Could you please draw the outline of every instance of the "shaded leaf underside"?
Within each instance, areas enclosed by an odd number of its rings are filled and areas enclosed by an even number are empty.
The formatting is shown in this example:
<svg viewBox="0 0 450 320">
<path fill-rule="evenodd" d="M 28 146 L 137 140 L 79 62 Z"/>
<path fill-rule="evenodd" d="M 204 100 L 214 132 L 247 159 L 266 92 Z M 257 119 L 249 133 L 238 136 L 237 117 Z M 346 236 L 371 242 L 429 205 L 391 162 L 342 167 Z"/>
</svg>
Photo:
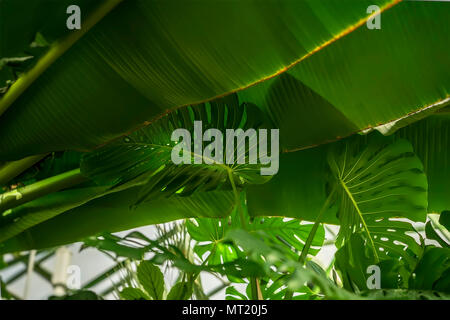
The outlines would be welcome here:
<svg viewBox="0 0 450 320">
<path fill-rule="evenodd" d="M 390 121 L 448 97 L 448 65 L 438 65 L 433 61 L 445 61 L 443 53 L 447 51 L 448 33 L 443 31 L 448 24 L 445 14 L 445 3 L 430 3 L 387 1 L 375 1 L 383 9 L 382 30 L 370 30 L 365 27 L 366 10 L 374 1 L 304 1 L 264 2 L 254 1 L 234 2 L 144 1 L 124 1 L 95 26 L 47 69 L 8 109 L 0 118 L 0 147 L 2 159 L 18 159 L 27 155 L 65 149 L 90 149 L 114 138 L 169 109 L 208 100 L 238 91 L 240 100 L 254 103 L 271 115 L 275 125 L 282 130 L 292 128 L 289 119 L 305 117 L 313 108 L 309 96 L 298 97 L 296 84 L 298 80 L 324 99 L 316 108 L 334 109 L 336 120 L 333 126 L 324 127 L 328 133 L 285 141 L 284 149 L 296 149 L 335 139 L 358 130 Z M 320 111 L 316 118 L 302 124 L 304 131 L 320 132 Z M 286 105 L 290 112 L 281 116 L 285 99 L 293 99 L 299 103 Z"/>
</svg>

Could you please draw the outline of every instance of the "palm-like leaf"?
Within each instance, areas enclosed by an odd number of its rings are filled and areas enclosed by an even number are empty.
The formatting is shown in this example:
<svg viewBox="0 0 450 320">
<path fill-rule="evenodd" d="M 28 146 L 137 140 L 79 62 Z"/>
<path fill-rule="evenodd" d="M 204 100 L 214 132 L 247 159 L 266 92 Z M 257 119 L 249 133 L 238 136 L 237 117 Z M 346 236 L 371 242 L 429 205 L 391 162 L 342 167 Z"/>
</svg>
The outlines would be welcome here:
<svg viewBox="0 0 450 320">
<path fill-rule="evenodd" d="M 119 142 L 110 144 L 105 147 L 86 155 L 81 164 L 82 173 L 101 184 L 119 185 L 142 176 L 143 186 L 140 192 L 138 203 L 150 200 L 161 194 L 171 195 L 175 193 L 186 196 L 196 191 L 209 191 L 217 189 L 231 189 L 229 178 L 234 178 L 233 184 L 240 186 L 244 183 L 266 182 L 270 177 L 261 177 L 260 171 L 262 164 L 248 164 L 249 151 L 258 151 L 257 135 L 253 136 L 256 140 L 250 139 L 234 143 L 234 152 L 241 150 L 245 159 L 240 159 L 235 155 L 233 163 L 229 163 L 226 152 L 221 150 L 215 150 L 221 159 L 219 163 L 212 159 L 205 159 L 204 154 L 197 154 L 194 146 L 197 142 L 191 143 L 193 151 L 189 155 L 192 164 L 174 164 L 171 158 L 172 150 L 178 145 L 176 141 L 171 140 L 172 131 L 183 127 L 191 132 L 191 137 L 195 137 L 194 128 L 194 121 L 201 121 L 204 130 L 211 129 L 218 129 L 225 133 L 226 129 L 258 130 L 264 123 L 264 117 L 256 106 L 243 103 L 239 105 L 236 94 L 210 103 L 191 107 L 182 108 L 171 114 L 127 136 Z M 200 138 L 200 151 L 209 144 Z M 230 139 L 224 136 L 221 144 L 225 148 Z M 238 164 L 237 160 L 244 160 L 245 164 Z M 197 159 L 201 160 L 199 164 L 194 164 Z"/>
</svg>

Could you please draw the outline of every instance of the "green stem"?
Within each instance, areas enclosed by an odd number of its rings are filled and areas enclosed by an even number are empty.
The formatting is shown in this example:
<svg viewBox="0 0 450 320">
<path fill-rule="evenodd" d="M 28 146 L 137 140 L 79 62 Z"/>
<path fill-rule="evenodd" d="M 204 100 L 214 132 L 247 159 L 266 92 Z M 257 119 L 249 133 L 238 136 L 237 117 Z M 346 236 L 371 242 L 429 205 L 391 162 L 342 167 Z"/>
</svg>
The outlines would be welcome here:
<svg viewBox="0 0 450 320">
<path fill-rule="evenodd" d="M 321 222 L 323 214 L 328 208 L 331 202 L 333 196 L 337 188 L 333 188 L 323 205 L 310 232 L 303 248 L 300 255 L 299 260 L 298 260 L 301 265 L 305 265 L 307 255 L 311 246 L 316 233 L 319 226 Z M 293 291 L 289 290 L 288 289 L 285 296 L 285 300 L 291 300 L 293 297 Z"/>
<path fill-rule="evenodd" d="M 6 192 L 0 195 L 0 213 L 24 203 L 28 202 L 53 192 L 68 188 L 81 183 L 87 180 L 80 172 L 80 169 L 76 169 L 39 181 L 30 185 L 24 186 L 8 192 Z"/>
<path fill-rule="evenodd" d="M 34 155 L 36 156 L 31 156 L 17 161 L 13 161 L 5 163 L 0 169 L 0 186 L 4 185 L 11 181 L 14 178 L 24 171 L 32 166 L 47 155 Z"/>
<path fill-rule="evenodd" d="M 243 210 L 241 205 L 240 196 L 235 185 L 231 169 L 227 169 L 229 178 L 235 197 L 235 206 L 236 206 L 240 216 L 241 224 L 242 228 L 245 230 L 247 229 L 246 222 Z M 251 277 L 250 280 L 252 300 L 261 300 L 263 299 L 259 284 L 259 280 L 255 277 Z"/>
<path fill-rule="evenodd" d="M 235 198 L 235 206 L 237 209 L 239 213 L 241 222 L 241 225 L 244 230 L 246 230 L 246 223 L 244 215 L 244 213 L 240 204 L 240 196 L 235 185 L 234 178 L 233 180 L 232 170 L 228 168 L 227 171 L 228 171 L 228 175 L 230 182 L 231 183 Z"/>
<path fill-rule="evenodd" d="M 261 294 L 260 293 L 258 280 L 256 277 L 252 277 L 250 278 L 251 290 L 251 299 L 254 300 L 262 300 Z"/>
<path fill-rule="evenodd" d="M 222 290 L 226 288 L 231 284 L 227 282 L 224 283 L 214 289 L 205 296 L 206 299 L 209 300 L 209 298 Z"/>
<path fill-rule="evenodd" d="M 304 264 L 306 260 L 307 255 L 311 246 L 316 233 L 319 226 L 321 222 L 323 214 L 329 206 L 333 195 L 334 195 L 335 191 L 335 189 L 334 188 L 326 200 L 320 211 L 314 224 L 309 234 L 305 244 L 302 250 L 301 254 L 299 258 L 299 263 Z"/>
</svg>

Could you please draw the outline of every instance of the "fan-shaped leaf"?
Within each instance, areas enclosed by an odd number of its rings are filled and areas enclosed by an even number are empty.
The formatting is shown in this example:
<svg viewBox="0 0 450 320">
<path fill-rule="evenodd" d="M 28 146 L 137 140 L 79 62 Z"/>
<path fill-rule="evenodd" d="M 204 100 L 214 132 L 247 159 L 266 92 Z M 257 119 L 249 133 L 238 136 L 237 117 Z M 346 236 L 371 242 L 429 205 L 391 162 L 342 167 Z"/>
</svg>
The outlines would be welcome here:
<svg viewBox="0 0 450 320">
<path fill-rule="evenodd" d="M 239 105 L 236 94 L 213 102 L 192 107 L 182 108 L 126 137 L 119 142 L 110 144 L 99 150 L 85 155 L 81 164 L 81 169 L 84 174 L 101 184 L 107 184 L 118 185 L 143 175 L 145 183 L 139 195 L 138 203 L 147 201 L 162 193 L 169 195 L 176 193 L 183 195 L 189 195 L 198 190 L 208 191 L 216 189 L 231 189 L 229 181 L 229 173 L 231 172 L 237 186 L 247 183 L 264 182 L 271 177 L 261 176 L 261 164 L 249 164 L 249 154 L 258 152 L 258 136 L 256 130 L 264 124 L 264 118 L 259 110 L 255 106 L 246 104 Z M 179 142 L 172 140 L 172 133 L 179 128 L 190 130 L 191 136 L 183 139 L 193 139 L 187 146 L 191 151 L 187 156 L 192 164 L 175 164 L 172 160 L 172 155 Z M 203 150 L 208 143 L 204 141 L 203 132 L 196 132 L 196 121 L 200 122 L 204 131 L 211 129 L 219 129 L 222 134 L 222 140 L 214 148 L 214 159 L 207 158 Z M 230 140 L 236 139 L 232 136 L 225 135 L 225 129 L 241 129 L 249 133 L 249 137 L 231 144 Z M 237 155 L 231 164 L 228 154 L 224 149 L 231 146 Z M 198 133 L 203 136 L 197 138 Z"/>
</svg>

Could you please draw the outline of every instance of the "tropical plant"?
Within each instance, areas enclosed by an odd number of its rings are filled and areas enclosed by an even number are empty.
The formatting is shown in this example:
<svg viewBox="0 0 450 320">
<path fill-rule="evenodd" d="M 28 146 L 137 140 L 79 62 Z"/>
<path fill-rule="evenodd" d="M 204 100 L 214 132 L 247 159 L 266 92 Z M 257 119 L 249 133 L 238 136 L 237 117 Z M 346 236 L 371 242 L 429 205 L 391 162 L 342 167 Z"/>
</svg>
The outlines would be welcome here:
<svg viewBox="0 0 450 320">
<path fill-rule="evenodd" d="M 81 0 L 41 1 L 3 0 L 0 6 L 0 254 L 52 248 L 79 241 L 137 265 L 120 285 L 119 297 L 131 299 L 206 299 L 198 275 L 205 271 L 223 277 L 228 299 L 358 299 L 446 298 L 450 290 L 449 235 L 450 128 L 448 42 L 448 3 L 392 0 L 324 1 L 224 1 Z M 206 129 L 280 129 L 279 172 L 272 177 L 259 175 L 262 164 L 216 162 L 195 151 L 185 155 L 190 159 L 203 159 L 197 164 L 174 164 L 170 157 L 177 144 L 170 138 L 175 129 L 185 128 L 194 136 L 195 121 L 201 121 Z M 181 220 L 185 220 L 177 230 L 184 240 L 176 244 L 133 233 L 123 238 L 111 233 L 143 226 Z M 339 225 L 339 234 L 330 242 L 338 248 L 333 262 L 324 271 L 312 258 L 325 243 L 325 225 Z M 67 30 L 65 21 L 68 4 L 81 6 L 84 26 L 79 30 Z M 382 17 L 382 30 L 366 29 L 368 5 L 378 5 Z M 178 280 L 168 291 L 159 266 L 166 264 L 181 271 Z M 381 270 L 381 279 L 376 290 L 368 290 L 368 270 L 374 266 Z M 248 144 L 234 146 L 248 160 L 251 149 L 260 147 L 250 139 Z M 238 291 L 233 283 L 248 283 L 247 292 Z M 174 228 L 159 235 L 173 234 Z M 9 293 L 2 282 L 2 293 Z"/>
</svg>

